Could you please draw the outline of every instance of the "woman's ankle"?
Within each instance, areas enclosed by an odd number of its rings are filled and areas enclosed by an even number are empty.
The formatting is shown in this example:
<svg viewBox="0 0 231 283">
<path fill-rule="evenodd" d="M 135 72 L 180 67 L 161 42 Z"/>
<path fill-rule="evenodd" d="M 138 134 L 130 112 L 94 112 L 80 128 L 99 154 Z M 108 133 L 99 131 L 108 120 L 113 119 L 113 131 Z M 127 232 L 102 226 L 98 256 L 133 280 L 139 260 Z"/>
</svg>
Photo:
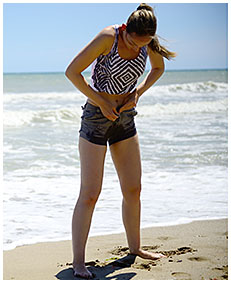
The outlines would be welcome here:
<svg viewBox="0 0 231 283">
<path fill-rule="evenodd" d="M 81 267 L 85 266 L 85 262 L 82 260 L 73 260 L 72 264 L 74 268 L 75 267 L 80 267 L 83 266 Z"/>
<path fill-rule="evenodd" d="M 141 251 L 141 248 L 129 248 L 130 254 L 138 255 Z"/>
</svg>

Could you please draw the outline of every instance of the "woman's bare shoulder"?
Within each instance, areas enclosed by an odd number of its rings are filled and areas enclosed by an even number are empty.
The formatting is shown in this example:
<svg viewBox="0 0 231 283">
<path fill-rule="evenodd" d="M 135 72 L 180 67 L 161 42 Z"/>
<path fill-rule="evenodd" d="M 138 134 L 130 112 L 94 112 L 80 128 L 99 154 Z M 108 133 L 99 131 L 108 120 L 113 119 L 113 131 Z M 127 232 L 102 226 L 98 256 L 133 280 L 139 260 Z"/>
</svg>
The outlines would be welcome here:
<svg viewBox="0 0 231 283">
<path fill-rule="evenodd" d="M 115 38 L 116 33 L 115 28 L 113 25 L 111 26 L 106 27 L 97 35 L 106 43 L 106 47 L 107 47 L 104 53 L 105 54 L 107 54 L 111 49 L 113 45 Z"/>
<path fill-rule="evenodd" d="M 114 38 L 116 33 L 115 28 L 115 26 L 113 25 L 106 27 L 100 32 L 101 35 L 109 38 Z"/>
</svg>

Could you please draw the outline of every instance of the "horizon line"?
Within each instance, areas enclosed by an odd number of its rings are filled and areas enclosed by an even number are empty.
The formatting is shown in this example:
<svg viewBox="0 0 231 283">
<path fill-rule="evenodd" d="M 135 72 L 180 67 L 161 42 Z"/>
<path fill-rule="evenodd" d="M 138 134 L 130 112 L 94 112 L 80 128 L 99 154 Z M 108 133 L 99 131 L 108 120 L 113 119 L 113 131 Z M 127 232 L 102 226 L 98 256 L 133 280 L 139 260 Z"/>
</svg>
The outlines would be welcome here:
<svg viewBox="0 0 231 283">
<path fill-rule="evenodd" d="M 173 69 L 165 70 L 165 72 L 171 72 L 194 71 L 217 71 L 224 70 L 228 71 L 228 68 L 197 68 L 193 69 Z M 14 74 L 63 74 L 66 72 L 56 71 L 33 71 L 31 72 L 27 71 L 25 72 L 3 72 L 3 75 Z M 91 72 L 90 70 L 88 71 L 87 72 L 86 70 L 81 73 L 87 73 Z M 151 70 L 147 70 L 145 72 L 149 71 Z"/>
</svg>

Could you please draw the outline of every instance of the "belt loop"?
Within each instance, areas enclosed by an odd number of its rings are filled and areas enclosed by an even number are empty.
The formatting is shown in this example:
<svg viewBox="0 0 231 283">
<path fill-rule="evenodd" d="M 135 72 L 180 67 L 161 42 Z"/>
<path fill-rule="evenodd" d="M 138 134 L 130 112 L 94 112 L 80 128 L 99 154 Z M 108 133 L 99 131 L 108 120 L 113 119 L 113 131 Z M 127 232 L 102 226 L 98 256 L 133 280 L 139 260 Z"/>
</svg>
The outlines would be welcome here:
<svg viewBox="0 0 231 283">
<path fill-rule="evenodd" d="M 81 106 L 81 107 L 83 111 L 86 107 L 87 105 L 87 101 L 84 106 Z"/>
</svg>

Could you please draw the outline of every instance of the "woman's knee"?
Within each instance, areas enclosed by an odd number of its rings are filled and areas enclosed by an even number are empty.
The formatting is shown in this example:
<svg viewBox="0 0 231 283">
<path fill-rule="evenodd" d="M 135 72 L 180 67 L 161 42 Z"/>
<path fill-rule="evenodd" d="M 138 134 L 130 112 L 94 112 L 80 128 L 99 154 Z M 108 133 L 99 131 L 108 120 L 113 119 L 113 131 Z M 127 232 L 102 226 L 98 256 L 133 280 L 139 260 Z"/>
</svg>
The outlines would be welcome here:
<svg viewBox="0 0 231 283">
<path fill-rule="evenodd" d="M 92 187 L 85 188 L 81 187 L 79 198 L 79 200 L 78 201 L 85 205 L 90 206 L 94 206 L 96 203 L 98 199 L 100 194 L 101 188 L 96 189 Z"/>
<path fill-rule="evenodd" d="M 122 188 L 123 194 L 123 198 L 126 200 L 133 200 L 138 199 L 140 198 L 141 190 L 141 184 L 137 184 L 139 185 L 124 187 Z"/>
</svg>

